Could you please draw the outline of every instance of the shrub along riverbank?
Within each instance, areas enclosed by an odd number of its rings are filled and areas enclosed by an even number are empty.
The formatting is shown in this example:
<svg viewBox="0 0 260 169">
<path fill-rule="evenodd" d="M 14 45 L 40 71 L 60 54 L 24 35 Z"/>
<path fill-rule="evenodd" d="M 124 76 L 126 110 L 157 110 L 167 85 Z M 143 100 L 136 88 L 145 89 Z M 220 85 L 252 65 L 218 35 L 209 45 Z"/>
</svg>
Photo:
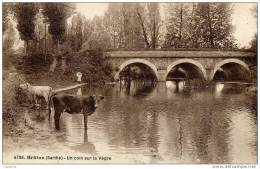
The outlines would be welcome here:
<svg viewBox="0 0 260 169">
<path fill-rule="evenodd" d="M 65 73 L 61 69 L 61 61 L 58 62 L 55 72 L 49 72 L 50 65 L 52 62 L 52 56 L 48 55 L 45 60 L 45 55 L 28 55 L 30 56 L 15 55 L 9 56 L 8 59 L 4 59 L 3 74 L 3 123 L 3 127 L 5 135 L 10 135 L 10 133 L 24 133 L 28 128 L 28 118 L 35 119 L 39 112 L 36 110 L 29 108 L 29 96 L 25 93 L 18 94 L 18 90 L 19 84 L 27 82 L 31 83 L 33 85 L 46 85 L 50 86 L 54 89 L 65 87 L 76 84 L 76 72 L 82 72 L 83 76 L 81 81 L 93 86 L 102 86 L 106 82 L 111 81 L 112 68 L 105 58 L 104 58 L 102 50 L 96 50 L 94 51 L 88 51 L 69 56 L 67 56 L 67 64 Z M 30 124 L 29 128 L 33 128 Z M 57 58 L 61 60 L 61 57 Z"/>
<path fill-rule="evenodd" d="M 10 56 L 8 65 L 14 66 L 18 74 L 23 74 L 25 78 L 29 83 L 43 85 L 50 85 L 50 86 L 58 84 L 58 87 L 64 83 L 68 83 L 70 84 L 76 82 L 76 73 L 79 72 L 83 73 L 82 81 L 91 85 L 102 85 L 106 82 L 110 82 L 112 79 L 112 68 L 110 64 L 106 59 L 103 54 L 103 50 L 93 50 L 89 51 L 85 51 L 78 53 L 66 54 L 66 67 L 64 72 L 62 69 L 62 56 L 55 56 L 47 55 L 47 57 L 41 54 L 37 54 L 26 56 Z M 56 57 L 57 61 L 58 61 L 54 72 L 49 71 L 52 62 L 54 57 Z M 9 70 L 8 66 L 4 66 Z"/>
</svg>

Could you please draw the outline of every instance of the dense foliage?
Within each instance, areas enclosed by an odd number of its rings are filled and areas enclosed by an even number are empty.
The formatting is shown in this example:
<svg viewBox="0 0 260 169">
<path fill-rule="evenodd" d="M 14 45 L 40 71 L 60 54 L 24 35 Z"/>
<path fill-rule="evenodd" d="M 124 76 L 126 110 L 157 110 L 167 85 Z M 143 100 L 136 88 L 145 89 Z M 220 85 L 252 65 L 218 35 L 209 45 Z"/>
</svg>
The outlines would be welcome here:
<svg viewBox="0 0 260 169">
<path fill-rule="evenodd" d="M 106 59 L 103 54 L 103 52 L 100 48 L 96 50 L 85 51 L 76 56 L 74 56 L 70 62 L 71 62 L 71 73 L 72 73 L 74 77 L 77 71 L 78 73 L 78 71 L 83 73 L 83 81 L 89 83 L 87 84 L 97 85 L 95 84 L 101 85 L 105 83 L 107 81 L 111 81 L 112 79 L 112 68 L 110 64 Z"/>
<path fill-rule="evenodd" d="M 28 45 L 29 40 L 31 40 L 35 37 L 34 33 L 35 25 L 35 17 L 39 9 L 37 4 L 35 3 L 15 3 L 13 7 L 14 14 L 16 18 L 17 22 L 17 28 L 20 34 L 20 38 L 26 42 L 27 44 L 27 48 L 29 47 L 29 43 Z"/>
<path fill-rule="evenodd" d="M 53 41 L 57 44 L 63 40 L 66 29 L 66 22 L 67 18 L 71 15 L 73 11 L 72 9 L 74 9 L 69 5 L 71 4 L 61 3 L 44 3 L 43 6 L 43 15 L 46 17 L 49 24 L 49 32 L 52 36 Z"/>
<path fill-rule="evenodd" d="M 168 10 L 167 23 L 167 29 L 165 37 L 164 47 L 169 48 L 233 48 L 237 48 L 235 41 L 232 35 L 233 27 L 231 22 L 232 6 L 230 3 L 194 3 L 190 4 L 186 3 L 173 3 L 168 5 L 167 10 Z"/>
</svg>

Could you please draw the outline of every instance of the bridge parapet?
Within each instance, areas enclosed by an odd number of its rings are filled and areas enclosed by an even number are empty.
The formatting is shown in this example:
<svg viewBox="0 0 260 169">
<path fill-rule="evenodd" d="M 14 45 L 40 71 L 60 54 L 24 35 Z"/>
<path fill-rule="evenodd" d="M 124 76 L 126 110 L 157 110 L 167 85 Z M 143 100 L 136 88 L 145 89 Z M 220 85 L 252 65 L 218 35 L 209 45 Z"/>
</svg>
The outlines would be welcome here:
<svg viewBox="0 0 260 169">
<path fill-rule="evenodd" d="M 109 51 L 105 52 L 106 57 L 112 57 L 131 58 L 157 58 L 165 58 L 170 57 L 170 58 L 174 57 L 179 58 L 186 58 L 184 57 L 193 58 L 240 58 L 255 57 L 256 53 L 252 52 L 244 51 L 223 51 L 219 50 L 215 51 L 171 51 L 156 50 L 152 51 Z"/>
</svg>

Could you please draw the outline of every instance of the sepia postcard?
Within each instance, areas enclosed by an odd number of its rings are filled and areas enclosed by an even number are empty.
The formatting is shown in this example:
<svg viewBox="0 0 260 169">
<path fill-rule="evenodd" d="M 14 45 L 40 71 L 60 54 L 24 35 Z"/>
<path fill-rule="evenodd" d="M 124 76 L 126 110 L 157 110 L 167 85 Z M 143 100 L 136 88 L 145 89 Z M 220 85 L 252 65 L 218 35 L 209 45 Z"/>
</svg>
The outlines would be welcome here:
<svg viewBox="0 0 260 169">
<path fill-rule="evenodd" d="M 183 2 L 98 2 L 94 3 L 50 2 L 2 2 L 2 85 L 2 165 L 37 164 L 187 164 L 243 165 L 248 168 L 256 168 L 258 155 L 257 70 L 257 37 L 258 2 Z"/>
</svg>

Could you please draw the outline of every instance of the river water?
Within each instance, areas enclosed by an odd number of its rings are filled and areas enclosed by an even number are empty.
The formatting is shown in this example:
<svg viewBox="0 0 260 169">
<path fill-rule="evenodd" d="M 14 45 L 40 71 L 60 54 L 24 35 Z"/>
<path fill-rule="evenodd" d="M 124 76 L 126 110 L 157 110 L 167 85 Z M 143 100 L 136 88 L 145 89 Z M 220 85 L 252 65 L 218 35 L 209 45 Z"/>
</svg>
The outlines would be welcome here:
<svg viewBox="0 0 260 169">
<path fill-rule="evenodd" d="M 159 83 L 155 86 L 145 84 L 134 83 L 127 87 L 118 84 L 114 85 L 108 85 L 101 89 L 94 90 L 87 87 L 70 91 L 69 93 L 88 95 L 93 93 L 105 95 L 105 99 L 100 103 L 98 108 L 95 113 L 88 117 L 88 129 L 85 133 L 84 126 L 83 115 L 71 115 L 64 112 L 61 117 L 61 126 L 63 133 L 57 140 L 75 152 L 112 157 L 115 162 L 123 161 L 127 163 L 176 163 L 180 164 L 197 163 L 257 163 L 257 112 L 256 95 L 247 95 L 243 86 L 218 83 L 205 89 L 193 89 L 184 87 L 184 82 L 179 82 L 177 86 L 175 82 L 169 81 L 165 83 Z"/>
</svg>

